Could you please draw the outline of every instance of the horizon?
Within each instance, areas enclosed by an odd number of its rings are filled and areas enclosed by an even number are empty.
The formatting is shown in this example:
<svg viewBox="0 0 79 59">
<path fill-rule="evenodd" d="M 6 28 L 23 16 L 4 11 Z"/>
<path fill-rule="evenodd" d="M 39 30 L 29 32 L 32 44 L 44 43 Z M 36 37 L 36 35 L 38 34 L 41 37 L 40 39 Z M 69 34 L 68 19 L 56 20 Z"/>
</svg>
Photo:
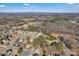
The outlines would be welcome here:
<svg viewBox="0 0 79 59">
<path fill-rule="evenodd" d="M 72 4 L 64 3 L 0 3 L 0 13 L 79 13 L 79 4 L 77 3 Z"/>
</svg>

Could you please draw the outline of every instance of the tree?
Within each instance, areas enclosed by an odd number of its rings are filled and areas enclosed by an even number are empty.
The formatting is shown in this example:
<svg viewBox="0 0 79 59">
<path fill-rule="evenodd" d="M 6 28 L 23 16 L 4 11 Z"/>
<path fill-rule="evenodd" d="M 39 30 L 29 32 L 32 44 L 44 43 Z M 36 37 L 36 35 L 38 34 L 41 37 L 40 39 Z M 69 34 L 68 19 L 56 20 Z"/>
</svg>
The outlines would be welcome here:
<svg viewBox="0 0 79 59">
<path fill-rule="evenodd" d="M 76 55 L 79 56 L 79 47 L 77 47 L 76 50 Z"/>
<path fill-rule="evenodd" d="M 18 55 L 21 55 L 23 51 L 23 48 L 21 46 L 18 50 Z"/>
<path fill-rule="evenodd" d="M 62 42 L 53 42 L 50 44 L 55 51 L 61 53 L 61 55 L 64 51 L 64 47 Z"/>
<path fill-rule="evenodd" d="M 39 56 L 39 54 L 38 53 L 34 53 L 33 56 Z"/>
<path fill-rule="evenodd" d="M 39 36 L 39 37 L 34 39 L 33 44 L 34 48 L 38 48 L 38 47 L 42 48 L 42 54 L 44 52 L 44 48 L 47 44 L 47 43 L 44 37 L 43 36 Z"/>
</svg>

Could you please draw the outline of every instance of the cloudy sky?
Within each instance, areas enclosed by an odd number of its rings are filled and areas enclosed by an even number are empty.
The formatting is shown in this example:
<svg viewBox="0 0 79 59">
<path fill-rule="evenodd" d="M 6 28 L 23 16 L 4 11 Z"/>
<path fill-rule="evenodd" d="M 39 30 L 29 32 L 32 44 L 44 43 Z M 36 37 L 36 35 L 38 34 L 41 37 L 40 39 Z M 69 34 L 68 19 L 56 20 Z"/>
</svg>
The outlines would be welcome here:
<svg viewBox="0 0 79 59">
<path fill-rule="evenodd" d="M 74 4 L 60 3 L 0 3 L 0 12 L 57 12 L 62 13 L 60 12 L 69 13 L 79 13 L 79 4 Z"/>
</svg>

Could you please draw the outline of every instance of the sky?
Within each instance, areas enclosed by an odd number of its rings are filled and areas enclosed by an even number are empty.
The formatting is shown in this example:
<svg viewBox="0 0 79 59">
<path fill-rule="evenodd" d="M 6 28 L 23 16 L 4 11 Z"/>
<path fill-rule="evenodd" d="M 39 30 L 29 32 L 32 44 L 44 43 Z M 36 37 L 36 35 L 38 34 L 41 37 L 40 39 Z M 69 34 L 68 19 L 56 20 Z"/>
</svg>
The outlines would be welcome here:
<svg viewBox="0 0 79 59">
<path fill-rule="evenodd" d="M 79 13 L 79 4 L 73 3 L 75 4 L 63 3 L 0 3 L 0 12 L 9 13 L 16 12 L 14 13 L 19 12 L 43 12 L 56 13 Z"/>
</svg>

